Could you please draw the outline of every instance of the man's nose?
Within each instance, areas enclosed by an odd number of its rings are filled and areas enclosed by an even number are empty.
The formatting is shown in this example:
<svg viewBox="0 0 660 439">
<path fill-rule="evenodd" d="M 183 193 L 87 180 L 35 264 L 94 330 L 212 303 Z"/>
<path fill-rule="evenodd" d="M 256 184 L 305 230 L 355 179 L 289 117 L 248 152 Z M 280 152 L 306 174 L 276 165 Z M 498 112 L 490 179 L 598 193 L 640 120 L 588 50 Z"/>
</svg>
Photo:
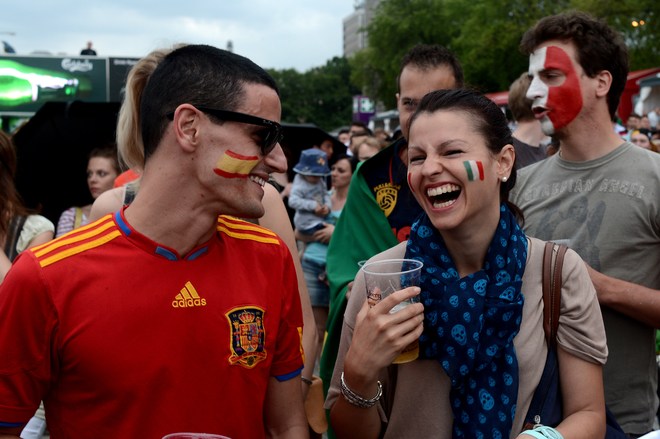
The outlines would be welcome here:
<svg viewBox="0 0 660 439">
<path fill-rule="evenodd" d="M 265 157 L 265 163 L 274 170 L 271 172 L 283 173 L 287 171 L 288 166 L 285 154 L 284 153 L 280 144 L 278 143 L 274 149 Z"/>
</svg>

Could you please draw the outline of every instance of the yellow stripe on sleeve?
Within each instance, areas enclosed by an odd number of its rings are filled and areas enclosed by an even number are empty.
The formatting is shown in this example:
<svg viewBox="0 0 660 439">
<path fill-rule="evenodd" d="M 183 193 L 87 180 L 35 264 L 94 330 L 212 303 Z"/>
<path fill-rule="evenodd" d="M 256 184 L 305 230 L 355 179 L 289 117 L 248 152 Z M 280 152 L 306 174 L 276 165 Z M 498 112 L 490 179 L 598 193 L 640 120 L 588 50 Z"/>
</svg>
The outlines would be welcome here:
<svg viewBox="0 0 660 439">
<path fill-rule="evenodd" d="M 74 255 L 85 251 L 102 245 L 112 240 L 121 235 L 120 230 L 116 230 L 95 240 L 60 252 L 52 256 L 39 260 L 39 263 L 42 268 L 61 260 Z"/>
<path fill-rule="evenodd" d="M 54 240 L 33 249 L 34 254 L 38 258 L 56 250 L 61 247 L 88 239 L 104 232 L 108 229 L 114 226 L 114 221 L 110 221 L 106 223 L 99 225 L 88 232 L 80 234 L 76 233 L 75 235 L 68 238 L 64 237 Z"/>
<path fill-rule="evenodd" d="M 279 236 L 270 230 L 270 229 L 241 220 L 235 220 L 232 218 L 224 216 L 218 216 L 218 222 L 226 227 L 238 230 L 251 231 L 275 237 Z"/>
<path fill-rule="evenodd" d="M 250 240 L 258 242 L 266 243 L 271 244 L 275 244 L 279 245 L 280 241 L 276 238 L 272 238 L 263 236 L 256 235 L 251 233 L 242 233 L 231 230 L 219 223 L 217 230 L 223 232 L 229 236 L 237 239 Z"/>
</svg>

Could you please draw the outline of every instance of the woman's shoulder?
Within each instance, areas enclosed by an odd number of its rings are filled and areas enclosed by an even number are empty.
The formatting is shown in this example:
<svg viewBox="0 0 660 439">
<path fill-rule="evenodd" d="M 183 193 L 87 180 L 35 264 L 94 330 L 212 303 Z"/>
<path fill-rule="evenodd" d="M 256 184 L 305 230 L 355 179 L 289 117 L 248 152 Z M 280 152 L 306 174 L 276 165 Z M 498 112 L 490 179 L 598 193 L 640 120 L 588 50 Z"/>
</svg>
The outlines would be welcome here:
<svg viewBox="0 0 660 439">
<path fill-rule="evenodd" d="M 89 223 L 97 220 L 109 213 L 114 213 L 122 208 L 127 186 L 122 186 L 120 187 L 114 188 L 102 193 L 93 203 L 90 214 Z"/>
<path fill-rule="evenodd" d="M 577 356 L 588 361 L 601 364 L 605 362 L 607 355 L 606 339 L 597 296 L 589 275 L 586 265 L 580 256 L 573 249 L 567 248 L 561 268 L 561 294 L 558 341 L 562 347 Z M 543 257 L 546 241 L 528 237 L 530 245 L 528 252 L 528 260 L 523 278 L 523 291 L 528 312 L 543 314 L 542 304 Z"/>
<path fill-rule="evenodd" d="M 527 236 L 529 245 L 528 248 L 528 254 L 526 272 L 530 267 L 534 267 L 538 269 L 539 273 L 542 271 L 542 262 L 546 244 L 551 241 L 546 241 L 536 238 Z M 579 264 L 584 265 L 584 262 L 580 256 L 575 251 L 568 247 L 564 257 L 563 267 L 575 267 L 576 265 L 580 268 L 583 268 Z"/>
<path fill-rule="evenodd" d="M 404 258 L 406 250 L 407 241 L 404 241 L 386 250 L 371 257 L 368 261 L 371 262 L 389 259 L 400 259 Z"/>
<path fill-rule="evenodd" d="M 75 211 L 78 207 L 74 206 L 73 206 L 66 209 L 61 213 L 60 217 L 63 217 L 73 215 Z"/>
<path fill-rule="evenodd" d="M 54 233 L 55 229 L 54 225 L 50 220 L 43 216 L 34 214 L 35 215 L 28 215 L 20 233 L 16 246 L 16 250 L 20 253 L 31 246 L 34 245 L 33 240 L 40 235 L 47 232 Z M 45 238 L 41 239 L 52 239 L 52 235 L 50 235 Z"/>
<path fill-rule="evenodd" d="M 27 216 L 26 221 L 23 227 L 24 230 L 27 229 L 30 231 L 36 232 L 38 234 L 47 231 L 54 231 L 55 228 L 53 222 L 41 215 L 34 214 Z M 72 207 L 71 209 L 76 209 Z"/>
</svg>

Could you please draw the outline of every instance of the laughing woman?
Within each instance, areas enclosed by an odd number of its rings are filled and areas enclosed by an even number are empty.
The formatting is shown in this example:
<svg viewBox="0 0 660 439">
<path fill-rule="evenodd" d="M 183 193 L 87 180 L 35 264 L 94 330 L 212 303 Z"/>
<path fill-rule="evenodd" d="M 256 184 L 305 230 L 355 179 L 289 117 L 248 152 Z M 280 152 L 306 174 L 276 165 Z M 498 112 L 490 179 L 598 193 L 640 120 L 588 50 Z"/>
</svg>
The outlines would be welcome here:
<svg viewBox="0 0 660 439">
<path fill-rule="evenodd" d="M 410 240 L 373 257 L 371 261 L 407 257 L 425 262 L 420 288 L 413 287 L 398 291 L 371 308 L 366 303 L 364 280 L 358 275 L 346 311 L 340 349 L 326 406 L 331 409 L 331 422 L 337 437 L 384 438 L 503 438 L 558 437 L 603 438 L 605 426 L 602 368 L 607 356 L 605 335 L 597 297 L 582 259 L 570 249 L 566 255 L 562 272 L 562 299 L 557 340 L 564 419 L 556 428 L 522 432 L 523 422 L 544 367 L 547 350 L 542 323 L 542 259 L 545 242 L 525 236 L 518 224 L 522 219 L 519 210 L 507 200 L 515 181 L 515 154 L 506 119 L 498 107 L 482 95 L 468 90 L 443 90 L 425 95 L 410 122 L 408 182 L 424 212 L 413 226 Z M 410 363 L 393 365 L 392 360 L 413 340 L 419 339 L 420 358 Z M 389 310 L 399 302 L 420 293 L 421 302 L 390 315 Z"/>
</svg>

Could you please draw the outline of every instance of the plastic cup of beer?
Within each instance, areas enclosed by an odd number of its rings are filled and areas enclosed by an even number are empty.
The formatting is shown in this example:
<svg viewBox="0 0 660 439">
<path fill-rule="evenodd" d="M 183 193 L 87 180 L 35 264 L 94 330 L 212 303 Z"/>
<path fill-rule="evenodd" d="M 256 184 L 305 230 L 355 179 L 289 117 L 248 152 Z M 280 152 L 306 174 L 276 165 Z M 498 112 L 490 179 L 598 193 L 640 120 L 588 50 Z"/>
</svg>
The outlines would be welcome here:
<svg viewBox="0 0 660 439">
<path fill-rule="evenodd" d="M 161 439 L 231 439 L 231 438 L 221 435 L 206 433 L 181 432 L 180 432 L 176 433 L 172 433 L 165 436 Z"/>
<path fill-rule="evenodd" d="M 423 262 L 411 259 L 389 259 L 365 263 L 361 269 L 365 279 L 367 300 L 371 307 L 383 299 L 396 291 L 404 289 L 412 286 L 419 286 L 421 271 Z M 394 359 L 393 364 L 399 364 L 409 362 L 418 358 L 419 354 L 419 345 L 418 340 L 416 340 L 405 348 L 401 354 Z M 389 313 L 394 313 L 402 309 L 411 304 L 419 301 L 419 295 L 394 306 Z"/>
</svg>

